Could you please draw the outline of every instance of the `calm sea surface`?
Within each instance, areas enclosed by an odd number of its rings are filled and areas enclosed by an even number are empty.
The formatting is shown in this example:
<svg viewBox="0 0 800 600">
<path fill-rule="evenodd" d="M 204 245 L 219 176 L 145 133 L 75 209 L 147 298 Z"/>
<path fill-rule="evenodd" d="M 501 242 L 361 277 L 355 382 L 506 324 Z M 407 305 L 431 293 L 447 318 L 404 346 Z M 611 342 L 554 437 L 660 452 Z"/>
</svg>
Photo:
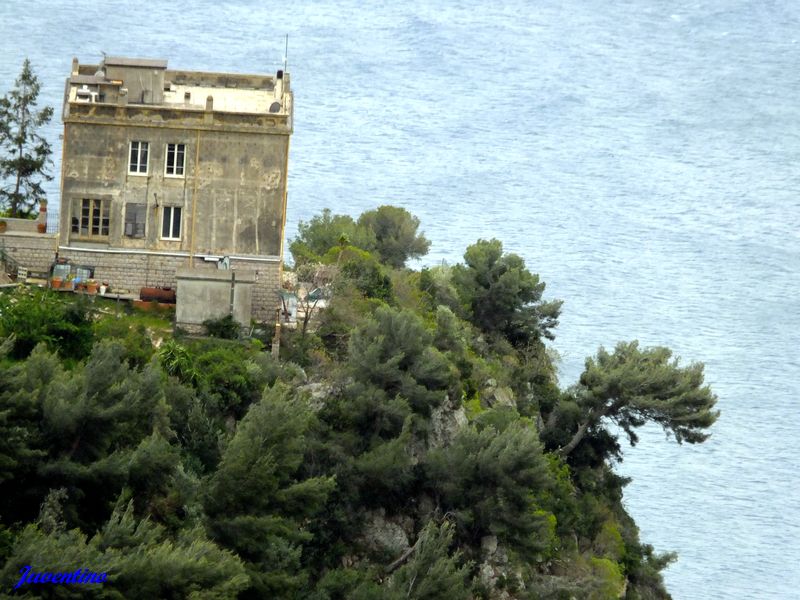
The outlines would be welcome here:
<svg viewBox="0 0 800 600">
<path fill-rule="evenodd" d="M 625 498 L 648 543 L 681 556 L 665 575 L 675 598 L 797 598 L 800 590 L 800 293 L 800 4 L 787 0 L 646 1 L 441 2 L 237 2 L 223 3 L 153 0 L 146 2 L 3 0 L 0 4 L 0 90 L 7 90 L 27 55 L 43 80 L 43 101 L 58 107 L 72 55 L 91 63 L 105 53 L 167 58 L 174 68 L 270 73 L 283 61 L 283 34 L 289 33 L 289 66 L 297 103 L 290 169 L 289 232 L 324 207 L 355 215 L 382 202 L 402 205 L 420 217 L 433 246 L 426 263 L 458 260 L 466 246 L 479 238 L 498 237 L 547 281 L 550 296 L 566 300 L 556 347 L 563 356 L 562 382 L 574 382 L 586 356 L 623 338 L 670 346 L 686 360 L 703 360 L 723 411 L 710 442 L 697 447 L 676 445 L 650 429 L 619 469 L 633 478 Z M 60 157 L 59 124 L 46 132 Z"/>
</svg>

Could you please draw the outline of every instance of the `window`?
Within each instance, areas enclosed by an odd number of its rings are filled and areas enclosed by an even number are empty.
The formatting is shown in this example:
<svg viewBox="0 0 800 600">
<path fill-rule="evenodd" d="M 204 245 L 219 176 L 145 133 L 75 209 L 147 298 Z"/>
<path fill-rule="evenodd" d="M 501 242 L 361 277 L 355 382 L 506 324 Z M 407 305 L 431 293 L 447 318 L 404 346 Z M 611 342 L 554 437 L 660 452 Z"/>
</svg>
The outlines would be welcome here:
<svg viewBox="0 0 800 600">
<path fill-rule="evenodd" d="M 181 232 L 181 207 L 175 207 L 165 206 L 163 210 L 162 231 L 161 235 L 162 239 L 168 239 L 179 240 Z"/>
<path fill-rule="evenodd" d="M 148 165 L 149 143 L 141 141 L 132 141 L 130 145 L 129 166 L 129 174 L 135 174 L 146 175 L 148 171 Z"/>
<path fill-rule="evenodd" d="M 145 238 L 146 205 L 141 203 L 128 203 L 126 206 L 124 233 L 125 237 L 140 238 Z"/>
<path fill-rule="evenodd" d="M 167 144 L 166 163 L 165 173 L 167 176 L 180 177 L 184 177 L 185 153 L 185 144 Z"/>
<path fill-rule="evenodd" d="M 72 218 L 72 232 L 84 236 L 108 236 L 110 219 L 109 216 L 109 201 L 96 199 L 82 199 L 78 205 L 78 214 Z"/>
</svg>

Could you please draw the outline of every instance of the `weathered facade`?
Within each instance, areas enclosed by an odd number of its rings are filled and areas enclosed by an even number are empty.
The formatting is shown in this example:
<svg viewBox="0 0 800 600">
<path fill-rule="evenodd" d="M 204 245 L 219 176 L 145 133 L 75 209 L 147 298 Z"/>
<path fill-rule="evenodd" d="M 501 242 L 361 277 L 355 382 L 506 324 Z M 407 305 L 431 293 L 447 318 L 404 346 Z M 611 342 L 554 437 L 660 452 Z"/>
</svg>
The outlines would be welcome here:
<svg viewBox="0 0 800 600">
<path fill-rule="evenodd" d="M 279 285 L 285 222 L 289 141 L 292 130 L 292 97 L 288 75 L 280 71 L 275 76 L 245 75 L 168 70 L 166 61 L 107 57 L 98 65 L 80 65 L 75 58 L 65 89 L 59 256 L 95 269 L 95 279 L 106 281 L 113 287 L 134 290 L 146 286 L 176 286 L 175 272 L 181 267 L 214 269 L 225 256 L 232 269 L 254 271 L 255 277 L 252 293 L 253 318 L 265 320 L 274 316 Z"/>
</svg>

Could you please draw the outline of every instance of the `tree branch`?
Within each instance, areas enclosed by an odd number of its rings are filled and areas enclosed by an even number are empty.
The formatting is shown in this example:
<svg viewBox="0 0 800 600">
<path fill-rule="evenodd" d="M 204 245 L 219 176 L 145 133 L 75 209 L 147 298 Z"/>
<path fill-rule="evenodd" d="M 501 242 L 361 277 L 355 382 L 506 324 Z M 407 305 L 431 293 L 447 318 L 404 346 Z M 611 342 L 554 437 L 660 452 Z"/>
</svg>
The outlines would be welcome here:
<svg viewBox="0 0 800 600">
<path fill-rule="evenodd" d="M 581 424 L 569 443 L 557 450 L 556 453 L 563 457 L 568 455 L 581 442 L 590 426 L 598 422 L 604 417 L 615 412 L 625 404 L 624 399 L 618 399 L 610 404 L 603 407 L 603 409 L 594 416 L 592 410 L 590 410 L 586 420 Z"/>
<path fill-rule="evenodd" d="M 568 444 L 558 449 L 556 453 L 561 456 L 566 456 L 581 442 L 592 421 L 588 420 L 581 424 L 576 432 Z"/>
<path fill-rule="evenodd" d="M 401 556 L 386 567 L 385 570 L 386 575 L 390 574 L 405 563 L 411 556 L 418 547 L 421 537 L 420 535 L 414 545 L 407 549 Z"/>
</svg>

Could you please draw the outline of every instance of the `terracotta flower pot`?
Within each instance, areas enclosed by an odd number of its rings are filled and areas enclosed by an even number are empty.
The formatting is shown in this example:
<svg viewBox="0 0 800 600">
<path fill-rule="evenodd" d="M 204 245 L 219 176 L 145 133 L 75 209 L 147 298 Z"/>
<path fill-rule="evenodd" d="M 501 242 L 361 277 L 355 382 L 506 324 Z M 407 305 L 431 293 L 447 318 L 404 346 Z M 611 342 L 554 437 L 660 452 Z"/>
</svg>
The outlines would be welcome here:
<svg viewBox="0 0 800 600">
<path fill-rule="evenodd" d="M 37 228 L 38 232 L 42 234 L 46 233 L 47 226 L 46 223 L 37 223 Z"/>
<path fill-rule="evenodd" d="M 53 277 L 51 280 L 51 288 L 54 289 L 60 289 L 62 285 L 62 278 L 58 277 Z"/>
<path fill-rule="evenodd" d="M 5 221 L 0 221 L 0 233 L 4 233 L 7 229 L 7 222 Z"/>
<path fill-rule="evenodd" d="M 88 294 L 97 294 L 98 290 L 98 286 L 99 287 L 97 283 L 87 283 L 86 288 Z"/>
</svg>

